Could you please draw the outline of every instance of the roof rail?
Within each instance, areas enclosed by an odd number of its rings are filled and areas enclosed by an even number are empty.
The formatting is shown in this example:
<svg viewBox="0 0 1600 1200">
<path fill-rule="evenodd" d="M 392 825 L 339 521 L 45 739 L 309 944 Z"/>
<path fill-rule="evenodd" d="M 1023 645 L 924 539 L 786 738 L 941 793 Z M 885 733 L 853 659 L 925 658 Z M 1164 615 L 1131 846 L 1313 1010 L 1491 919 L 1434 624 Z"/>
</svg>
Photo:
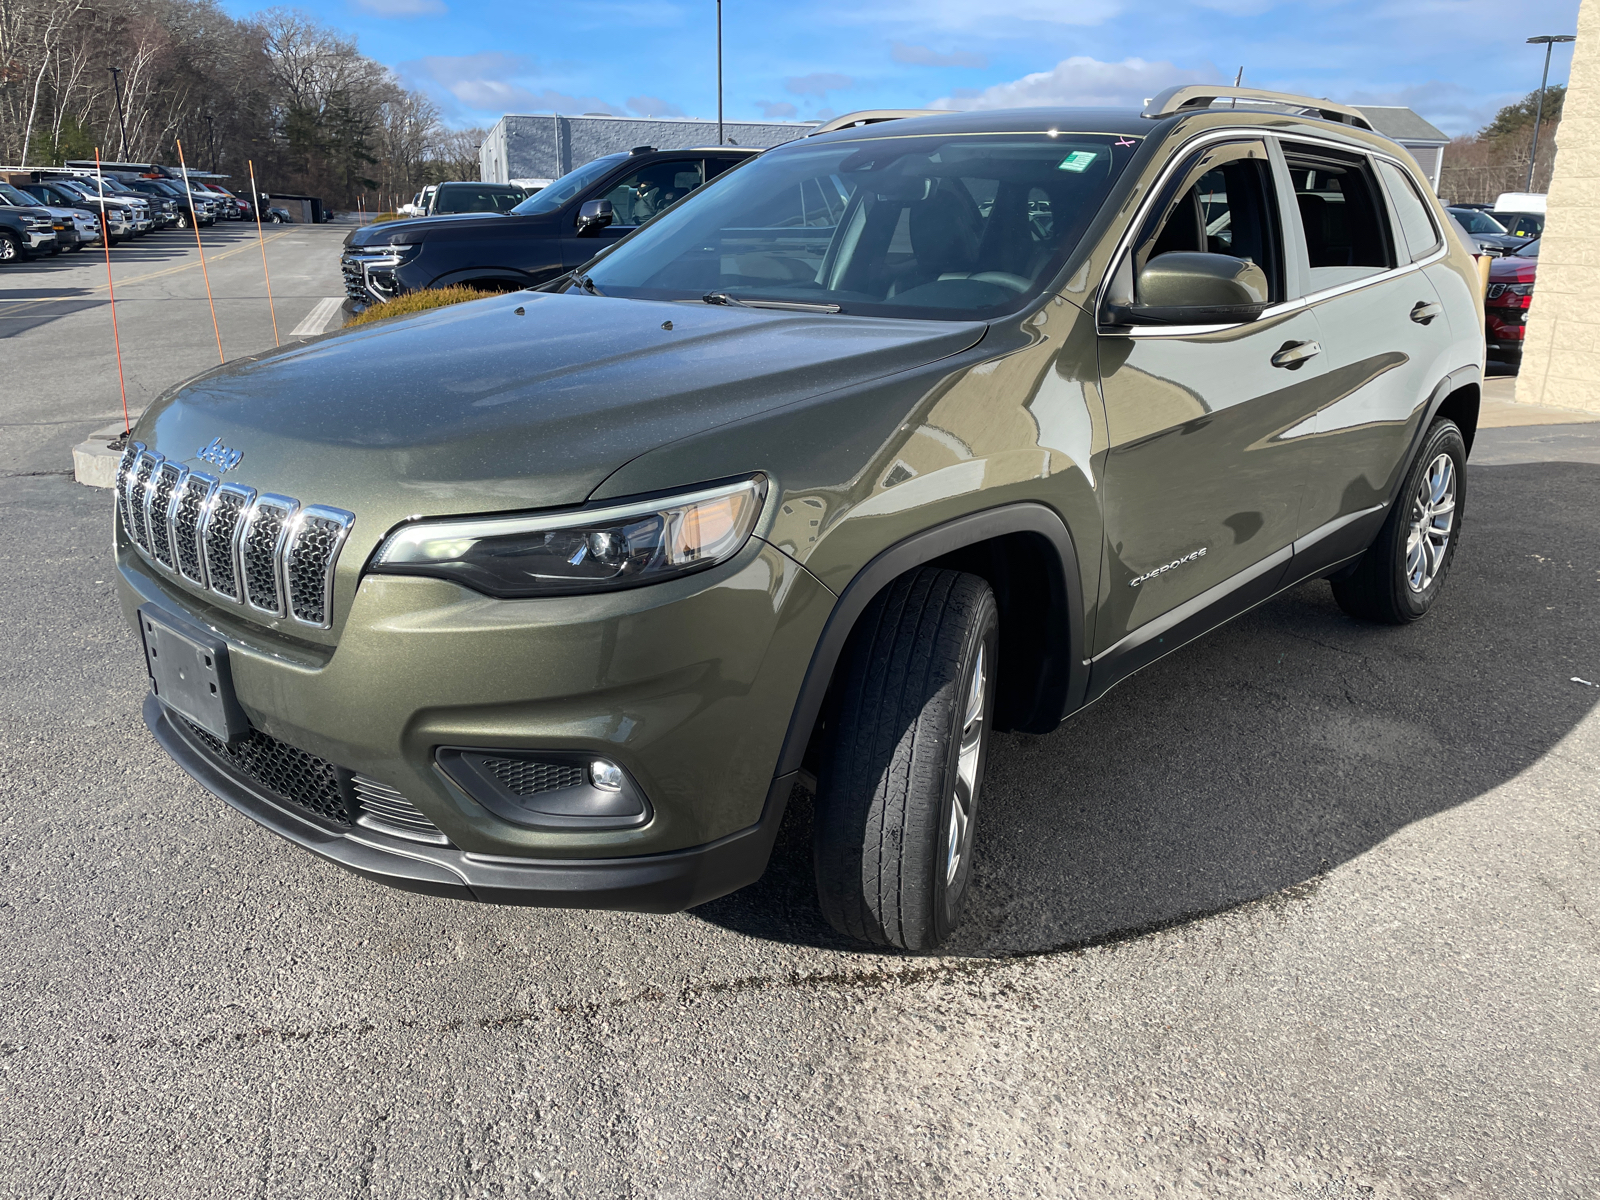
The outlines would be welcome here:
<svg viewBox="0 0 1600 1200">
<path fill-rule="evenodd" d="M 1206 110 L 1218 99 L 1230 99 L 1256 104 L 1270 104 L 1308 112 L 1327 120 L 1371 131 L 1373 127 L 1367 117 L 1356 108 L 1327 100 L 1259 89 L 1221 85 L 1184 85 L 1167 89 L 1146 103 L 1141 115 L 1146 118 L 1157 119 L 1178 113 Z"/>
<path fill-rule="evenodd" d="M 882 110 L 863 110 L 845 114 L 817 127 L 805 136 L 813 136 L 846 128 L 859 127 L 891 120 L 923 116 L 949 115 L 955 110 L 880 109 Z"/>
</svg>

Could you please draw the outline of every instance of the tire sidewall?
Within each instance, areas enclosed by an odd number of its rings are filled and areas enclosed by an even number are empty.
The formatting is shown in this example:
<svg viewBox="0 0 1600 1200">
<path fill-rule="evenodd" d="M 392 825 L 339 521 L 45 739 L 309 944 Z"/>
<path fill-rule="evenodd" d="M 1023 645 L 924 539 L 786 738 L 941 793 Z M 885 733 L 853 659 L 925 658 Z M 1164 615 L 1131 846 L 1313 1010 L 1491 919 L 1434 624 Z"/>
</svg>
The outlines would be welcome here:
<svg viewBox="0 0 1600 1200">
<path fill-rule="evenodd" d="M 998 663 L 998 613 L 993 594 L 988 591 L 967 633 L 962 651 L 946 752 L 943 790 L 939 798 L 940 816 L 929 868 L 934 944 L 942 943 L 957 927 L 972 880 L 976 835 L 994 718 L 994 702 Z M 981 738 L 970 807 L 965 852 L 955 878 L 947 883 L 947 848 L 954 807 L 950 801 L 956 785 L 966 697 L 970 688 L 980 645 L 985 647 L 986 674 Z"/>
<path fill-rule="evenodd" d="M 1453 421 L 1443 419 L 1434 424 L 1407 475 L 1396 503 L 1396 531 L 1392 540 L 1391 583 L 1402 610 L 1414 619 L 1419 618 L 1431 608 L 1448 576 L 1459 544 L 1466 503 L 1466 448 L 1460 431 Z M 1406 558 L 1407 537 L 1411 522 L 1411 508 L 1418 489 L 1431 464 L 1441 453 L 1448 454 L 1453 462 L 1455 477 L 1455 504 L 1454 517 L 1443 563 L 1429 585 L 1419 593 L 1410 587 Z"/>
<path fill-rule="evenodd" d="M 14 262 L 19 260 L 21 256 L 19 246 L 15 238 L 8 234 L 0 233 L 0 262 Z"/>
</svg>

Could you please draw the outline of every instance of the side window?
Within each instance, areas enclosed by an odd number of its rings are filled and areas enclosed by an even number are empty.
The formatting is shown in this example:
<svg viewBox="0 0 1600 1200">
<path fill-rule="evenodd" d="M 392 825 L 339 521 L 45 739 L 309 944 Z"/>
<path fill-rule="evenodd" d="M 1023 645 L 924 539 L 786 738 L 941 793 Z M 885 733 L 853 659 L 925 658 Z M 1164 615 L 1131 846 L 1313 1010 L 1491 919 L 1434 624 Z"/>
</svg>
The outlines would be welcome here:
<svg viewBox="0 0 1600 1200">
<path fill-rule="evenodd" d="M 1419 195 L 1414 184 L 1406 172 L 1394 164 L 1380 160 L 1378 166 L 1388 193 L 1402 237 L 1412 261 L 1428 256 L 1440 247 L 1440 237 L 1425 203 Z"/>
<path fill-rule="evenodd" d="M 1363 157 L 1298 151 L 1286 144 L 1285 151 L 1305 239 L 1313 292 L 1380 273 L 1397 265 L 1391 251 L 1386 221 L 1369 165 Z"/>
<path fill-rule="evenodd" d="M 1179 179 L 1168 200 L 1145 225 L 1134 258 L 1137 268 L 1166 252 L 1204 252 L 1240 258 L 1260 266 L 1268 279 L 1272 301 L 1284 299 L 1280 225 L 1275 201 L 1270 166 L 1261 143 L 1234 143 L 1208 149 Z"/>
<path fill-rule="evenodd" d="M 705 180 L 702 159 L 695 159 L 658 161 L 633 173 L 611 188 L 600 197 L 611 201 L 614 209 L 614 223 L 619 226 L 635 226 L 643 223 L 702 184 Z"/>
</svg>

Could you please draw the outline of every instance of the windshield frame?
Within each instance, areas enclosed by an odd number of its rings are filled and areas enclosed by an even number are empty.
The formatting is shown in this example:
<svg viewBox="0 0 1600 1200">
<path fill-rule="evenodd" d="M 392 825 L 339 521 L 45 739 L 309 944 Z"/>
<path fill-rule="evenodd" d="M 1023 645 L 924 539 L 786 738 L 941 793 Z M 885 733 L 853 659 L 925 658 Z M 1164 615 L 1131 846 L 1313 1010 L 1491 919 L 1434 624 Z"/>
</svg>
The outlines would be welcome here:
<svg viewBox="0 0 1600 1200">
<path fill-rule="evenodd" d="M 509 210 L 507 215 L 516 216 L 550 215 L 558 212 L 594 184 L 602 180 L 618 166 L 630 160 L 633 156 L 627 152 L 616 152 L 592 160 L 556 179 Z M 571 188 L 565 195 L 561 195 L 564 188 Z"/>
<path fill-rule="evenodd" d="M 892 133 L 880 127 L 878 132 L 815 142 L 803 138 L 766 150 L 714 178 L 608 246 L 572 272 L 607 296 L 675 303 L 698 300 L 721 304 L 747 302 L 753 307 L 841 312 L 855 316 L 953 322 L 992 321 L 1028 312 L 1055 291 L 1055 283 L 1098 243 L 1104 222 L 1138 174 L 1141 152 L 1152 142 L 1148 135 L 1135 136 L 1093 128 L 1010 131 L 1000 129 L 966 132 Z M 1025 288 L 993 305 L 960 307 L 931 304 L 894 304 L 886 298 L 834 302 L 824 293 L 767 294 L 710 292 L 702 295 L 693 288 L 663 289 L 634 287 L 604 277 L 605 266 L 662 223 L 708 205 L 758 163 L 786 163 L 793 155 L 845 150 L 847 160 L 883 143 L 907 145 L 932 142 L 971 146 L 983 141 L 1003 143 L 1022 141 L 1069 151 L 1079 141 L 1127 151 L 1110 157 L 1107 175 L 1096 198 L 1090 197 L 1074 218 L 1071 235 L 1063 235 Z M 846 218 L 842 215 L 827 253 L 831 261 Z M 988 272 L 980 270 L 968 273 L 974 277 Z M 961 178 L 952 172 L 944 178 Z"/>
</svg>

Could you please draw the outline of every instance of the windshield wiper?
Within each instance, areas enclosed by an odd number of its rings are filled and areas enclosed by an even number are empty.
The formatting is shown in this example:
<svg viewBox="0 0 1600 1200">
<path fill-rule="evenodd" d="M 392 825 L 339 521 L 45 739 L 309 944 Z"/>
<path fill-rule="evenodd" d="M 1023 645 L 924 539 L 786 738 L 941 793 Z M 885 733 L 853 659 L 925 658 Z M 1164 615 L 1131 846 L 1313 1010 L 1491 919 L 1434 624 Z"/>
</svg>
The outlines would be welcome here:
<svg viewBox="0 0 1600 1200">
<path fill-rule="evenodd" d="M 604 293 L 600 291 L 587 275 L 574 272 L 571 277 L 572 284 L 592 295 L 604 297 Z"/>
<path fill-rule="evenodd" d="M 753 299 L 740 299 L 723 292 L 710 292 L 701 297 L 705 303 L 716 305 L 820 313 L 838 313 L 843 310 L 839 304 L 808 302 Z"/>
</svg>

